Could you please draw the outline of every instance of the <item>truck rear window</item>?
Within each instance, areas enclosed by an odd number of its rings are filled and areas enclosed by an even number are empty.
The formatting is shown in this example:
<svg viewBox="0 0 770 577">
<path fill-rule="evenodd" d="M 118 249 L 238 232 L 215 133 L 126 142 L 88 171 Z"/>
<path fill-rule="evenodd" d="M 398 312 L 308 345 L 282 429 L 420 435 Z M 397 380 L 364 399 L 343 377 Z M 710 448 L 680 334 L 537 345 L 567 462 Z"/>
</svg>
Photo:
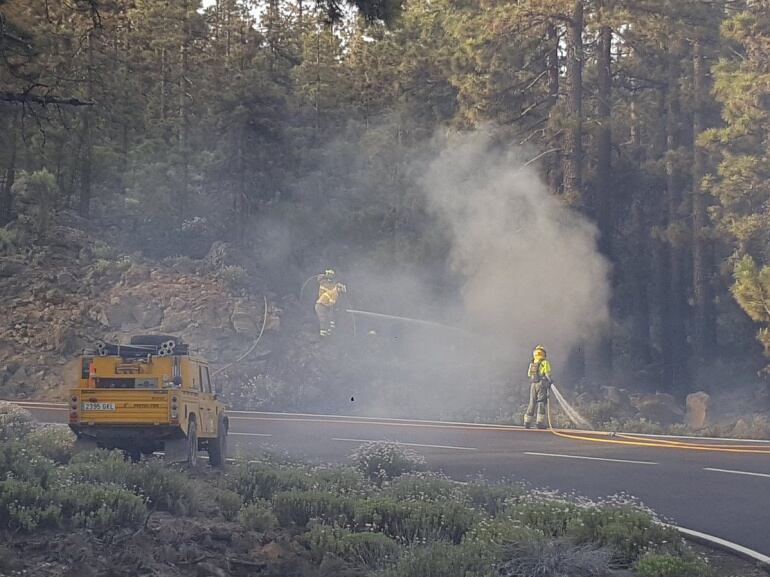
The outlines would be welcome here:
<svg viewBox="0 0 770 577">
<path fill-rule="evenodd" d="M 107 389 L 123 389 L 146 388 L 157 388 L 157 379 L 145 378 L 120 378 L 96 378 L 96 388 Z"/>
</svg>

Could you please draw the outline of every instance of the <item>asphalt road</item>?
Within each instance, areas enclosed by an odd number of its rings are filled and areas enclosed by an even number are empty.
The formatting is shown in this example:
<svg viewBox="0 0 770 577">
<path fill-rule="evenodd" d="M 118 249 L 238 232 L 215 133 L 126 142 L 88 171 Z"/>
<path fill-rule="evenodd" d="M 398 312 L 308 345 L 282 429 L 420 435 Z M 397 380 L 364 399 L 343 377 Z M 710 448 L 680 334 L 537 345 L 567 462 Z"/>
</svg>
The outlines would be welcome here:
<svg viewBox="0 0 770 577">
<path fill-rule="evenodd" d="M 727 540 L 770 556 L 770 442 L 697 440 L 688 438 L 660 439 L 650 442 L 707 443 L 729 451 L 696 450 L 691 446 L 637 446 L 607 443 L 608 437 L 592 437 L 606 442 L 562 438 L 548 431 L 525 430 L 521 428 L 431 422 L 231 411 L 231 455 L 247 457 L 258 454 L 266 448 L 317 462 L 343 462 L 356 446 L 369 440 L 388 440 L 400 442 L 425 456 L 431 468 L 439 469 L 454 478 L 461 479 L 482 475 L 486 478 L 523 481 L 534 487 L 554 489 L 595 499 L 621 494 L 633 496 L 671 523 Z M 40 422 L 62 423 L 66 421 L 65 406 L 24 404 Z M 767 451 L 763 453 L 733 451 L 736 446 L 748 451 Z"/>
</svg>

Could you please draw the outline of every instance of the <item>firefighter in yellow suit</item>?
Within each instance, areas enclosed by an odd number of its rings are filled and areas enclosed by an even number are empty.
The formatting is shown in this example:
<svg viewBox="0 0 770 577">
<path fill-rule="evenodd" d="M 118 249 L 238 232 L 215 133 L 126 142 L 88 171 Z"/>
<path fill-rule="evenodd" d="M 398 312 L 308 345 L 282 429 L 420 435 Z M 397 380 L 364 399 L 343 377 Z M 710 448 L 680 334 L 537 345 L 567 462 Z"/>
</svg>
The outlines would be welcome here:
<svg viewBox="0 0 770 577">
<path fill-rule="evenodd" d="M 538 429 L 543 429 L 547 428 L 546 420 L 547 406 L 550 388 L 553 383 L 551 376 L 551 368 L 547 356 L 546 349 L 539 345 L 534 349 L 532 361 L 529 366 L 528 373 L 530 380 L 530 398 L 528 407 L 524 417 L 524 424 L 527 429 L 531 428 L 534 420 Z"/>
<path fill-rule="evenodd" d="M 315 305 L 315 311 L 319 320 L 320 334 L 323 337 L 329 336 L 333 331 L 335 327 L 335 313 L 338 299 L 340 294 L 346 292 L 346 288 L 344 284 L 337 282 L 335 270 L 328 268 L 325 272 L 317 277 L 319 288 L 318 298 Z"/>
</svg>

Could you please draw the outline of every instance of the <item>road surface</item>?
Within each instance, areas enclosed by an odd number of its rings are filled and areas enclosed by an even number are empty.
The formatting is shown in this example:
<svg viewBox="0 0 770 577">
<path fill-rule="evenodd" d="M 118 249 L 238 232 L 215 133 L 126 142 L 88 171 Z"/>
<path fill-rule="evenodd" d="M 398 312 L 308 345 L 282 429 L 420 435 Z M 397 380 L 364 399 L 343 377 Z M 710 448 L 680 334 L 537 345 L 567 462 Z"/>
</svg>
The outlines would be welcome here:
<svg viewBox="0 0 770 577">
<path fill-rule="evenodd" d="M 592 440 L 559 437 L 548 431 L 526 430 L 516 427 L 352 417 L 231 411 L 231 454 L 247 457 L 257 455 L 266 448 L 316 462 L 344 462 L 348 454 L 362 442 L 374 440 L 398 441 L 424 455 L 430 466 L 460 480 L 481 475 L 488 479 L 522 481 L 539 488 L 550 488 L 598 499 L 617 494 L 632 495 L 671 523 L 727 540 L 770 556 L 770 441 L 707 440 L 687 438 L 647 439 L 667 446 L 639 446 L 616 443 L 621 438 L 589 435 Z M 66 406 L 52 403 L 20 403 L 31 411 L 39 422 L 66 423 Z M 711 445 L 696 451 L 690 443 Z"/>
</svg>

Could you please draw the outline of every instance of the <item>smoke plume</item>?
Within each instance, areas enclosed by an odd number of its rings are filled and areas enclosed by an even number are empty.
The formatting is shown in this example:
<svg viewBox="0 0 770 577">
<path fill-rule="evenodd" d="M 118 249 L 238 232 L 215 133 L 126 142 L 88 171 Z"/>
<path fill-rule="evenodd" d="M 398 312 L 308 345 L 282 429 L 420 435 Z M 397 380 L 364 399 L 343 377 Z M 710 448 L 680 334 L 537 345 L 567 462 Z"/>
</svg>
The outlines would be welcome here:
<svg viewBox="0 0 770 577">
<path fill-rule="evenodd" d="M 565 206 L 551 194 L 533 168 L 527 167 L 519 157 L 521 152 L 497 145 L 489 133 L 481 131 L 468 135 L 455 135 L 447 138 L 421 178 L 430 209 L 441 225 L 447 228 L 451 238 L 451 266 L 460 277 L 467 325 L 476 332 L 492 336 L 511 352 L 530 348 L 540 342 L 563 358 L 577 345 L 597 335 L 607 323 L 610 291 L 608 280 L 609 264 L 597 249 L 598 230 L 586 218 Z"/>
</svg>

